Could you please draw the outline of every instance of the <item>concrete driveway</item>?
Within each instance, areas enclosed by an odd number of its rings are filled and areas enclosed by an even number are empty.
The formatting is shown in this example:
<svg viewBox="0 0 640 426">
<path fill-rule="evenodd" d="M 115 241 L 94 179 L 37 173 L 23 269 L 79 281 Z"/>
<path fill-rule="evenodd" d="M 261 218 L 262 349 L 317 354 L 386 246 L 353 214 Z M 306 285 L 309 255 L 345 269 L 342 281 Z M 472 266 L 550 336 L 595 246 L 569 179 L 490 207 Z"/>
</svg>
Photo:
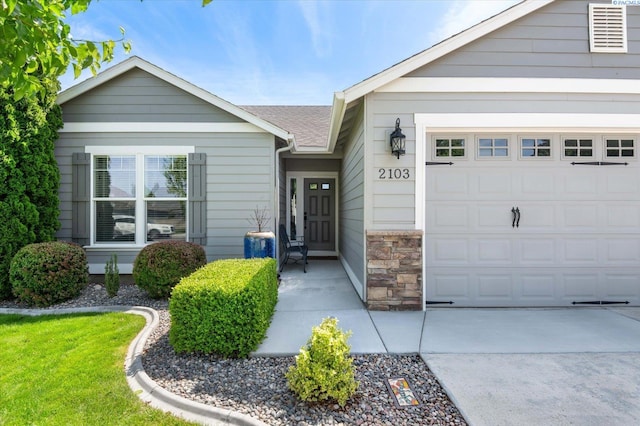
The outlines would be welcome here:
<svg viewBox="0 0 640 426">
<path fill-rule="evenodd" d="M 421 349 L 422 356 L 467 420 L 473 425 L 629 425 L 640 424 L 640 308 L 572 308 L 568 309 L 432 309 L 427 311 Z"/>
</svg>

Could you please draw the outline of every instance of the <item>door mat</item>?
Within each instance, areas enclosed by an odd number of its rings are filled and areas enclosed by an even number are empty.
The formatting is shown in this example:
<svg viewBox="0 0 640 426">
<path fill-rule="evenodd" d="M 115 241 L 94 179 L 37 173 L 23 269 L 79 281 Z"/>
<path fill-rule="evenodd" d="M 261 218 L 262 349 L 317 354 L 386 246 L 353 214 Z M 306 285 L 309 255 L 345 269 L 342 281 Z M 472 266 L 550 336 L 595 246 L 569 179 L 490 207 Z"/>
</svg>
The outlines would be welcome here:
<svg viewBox="0 0 640 426">
<path fill-rule="evenodd" d="M 397 407 L 404 408 L 402 407 L 419 406 L 420 402 L 415 395 L 408 382 L 405 378 L 390 378 L 385 382 L 390 392 Z"/>
</svg>

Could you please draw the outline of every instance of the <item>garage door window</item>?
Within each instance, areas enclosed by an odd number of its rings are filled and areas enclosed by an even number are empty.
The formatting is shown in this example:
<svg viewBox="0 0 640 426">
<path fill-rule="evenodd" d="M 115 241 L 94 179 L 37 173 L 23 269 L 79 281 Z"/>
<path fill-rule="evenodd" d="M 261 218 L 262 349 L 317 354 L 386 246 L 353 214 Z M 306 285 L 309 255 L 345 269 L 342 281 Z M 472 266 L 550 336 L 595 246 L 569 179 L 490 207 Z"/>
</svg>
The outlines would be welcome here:
<svg viewBox="0 0 640 426">
<path fill-rule="evenodd" d="M 509 156 L 509 146 L 507 138 L 478 138 L 478 153 L 479 157 L 483 158 L 490 157 L 500 157 L 504 158 Z"/>
<path fill-rule="evenodd" d="M 606 156 L 610 158 L 615 157 L 635 157 L 635 141 L 632 139 L 614 139 L 606 138 Z"/>
<path fill-rule="evenodd" d="M 543 138 L 539 139 L 535 138 L 521 138 L 521 153 L 523 158 L 539 157 L 543 157 L 547 158 L 551 156 L 551 140 L 547 138 Z"/>
<path fill-rule="evenodd" d="M 568 138 L 563 140 L 563 154 L 565 158 L 593 157 L 593 139 L 588 139 Z"/>
<path fill-rule="evenodd" d="M 444 157 L 465 157 L 465 139 L 461 138 L 437 138 L 435 141 L 435 157 L 441 158 Z"/>
</svg>

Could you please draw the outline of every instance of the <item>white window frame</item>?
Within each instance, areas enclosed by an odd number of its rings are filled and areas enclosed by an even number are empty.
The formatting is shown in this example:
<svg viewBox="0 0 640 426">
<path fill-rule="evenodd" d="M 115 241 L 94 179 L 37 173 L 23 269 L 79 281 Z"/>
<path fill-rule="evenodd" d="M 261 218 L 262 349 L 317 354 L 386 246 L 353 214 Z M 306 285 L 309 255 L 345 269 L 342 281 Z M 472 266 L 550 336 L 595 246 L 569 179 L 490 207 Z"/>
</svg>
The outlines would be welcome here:
<svg viewBox="0 0 640 426">
<path fill-rule="evenodd" d="M 605 134 L 602 138 L 602 146 L 603 154 L 602 156 L 604 160 L 628 160 L 637 158 L 638 142 L 637 138 L 633 136 L 629 135 L 609 135 Z M 608 156 L 608 152 L 607 140 L 616 140 L 620 141 L 625 140 L 631 140 L 633 143 L 633 156 Z M 623 147 L 620 146 L 616 148 L 620 154 Z"/>
<path fill-rule="evenodd" d="M 556 143 L 555 139 L 550 135 L 541 135 L 543 134 L 533 135 L 528 134 L 518 136 L 518 150 L 519 148 L 518 157 L 521 160 L 530 160 L 535 161 L 554 160 L 554 146 Z M 534 148 L 522 146 L 525 139 L 543 140 L 549 140 L 549 147 L 548 147 L 550 155 L 548 156 L 541 156 L 537 155 L 539 150 L 541 148 L 536 145 Z M 523 149 L 534 149 L 536 154 L 536 155 L 532 156 L 523 156 Z"/>
<path fill-rule="evenodd" d="M 573 161 L 583 159 L 593 159 L 597 158 L 599 150 L 598 151 L 599 139 L 598 135 L 593 134 L 589 135 L 585 134 L 581 135 L 567 134 L 569 135 L 561 135 L 560 140 L 561 159 Z M 592 144 L 591 148 L 592 152 L 591 156 L 580 156 L 580 149 L 586 149 L 579 146 L 581 140 L 590 140 Z M 573 147 L 566 147 L 565 142 L 568 140 L 574 140 L 578 141 L 578 144 L 575 148 L 578 152 L 578 156 L 567 156 L 564 149 L 572 149 Z"/>
<path fill-rule="evenodd" d="M 495 134 L 477 134 L 473 137 L 476 145 L 476 159 L 480 161 L 510 161 L 512 154 L 512 139 L 509 135 Z M 493 142 L 497 139 L 505 139 L 507 142 L 506 150 L 507 148 L 507 156 L 494 156 L 496 155 L 486 156 L 480 156 L 480 149 L 491 149 L 493 155 L 495 154 L 495 149 L 505 149 L 505 147 L 496 147 L 493 143 L 491 147 L 480 147 L 480 139 L 491 139 Z"/>
<path fill-rule="evenodd" d="M 431 155 L 433 160 L 435 161 L 447 159 L 448 160 L 462 159 L 466 159 L 470 148 L 469 143 L 472 140 L 466 135 L 460 135 L 441 134 L 432 136 L 432 146 Z M 463 156 L 437 156 L 437 149 L 447 149 L 450 155 L 453 149 L 461 149 L 458 147 L 454 148 L 450 145 L 445 148 L 440 148 L 436 146 L 436 141 L 440 139 L 446 139 L 450 141 L 456 139 L 462 139 L 464 142 L 464 146 L 461 148 L 465 151 Z"/>
<path fill-rule="evenodd" d="M 187 183 L 190 178 L 188 170 L 188 155 L 195 152 L 195 147 L 191 146 L 177 147 L 137 146 L 85 146 L 85 152 L 91 154 L 90 171 L 91 180 L 90 223 L 90 247 L 130 248 L 143 247 L 153 242 L 147 242 L 146 233 L 147 229 L 145 204 L 147 200 L 144 193 L 144 157 L 150 155 L 158 156 L 167 155 L 187 155 Z M 94 157 L 103 155 L 116 156 L 135 156 L 136 166 L 136 193 L 135 200 L 136 222 L 135 227 L 136 231 L 134 242 L 96 242 L 96 232 L 95 203 L 104 199 L 96 199 L 94 183 L 95 176 L 94 163 Z M 186 229 L 189 230 L 188 217 L 188 192 L 186 199 L 185 223 Z M 188 231 L 184 237 L 188 242 Z"/>
</svg>

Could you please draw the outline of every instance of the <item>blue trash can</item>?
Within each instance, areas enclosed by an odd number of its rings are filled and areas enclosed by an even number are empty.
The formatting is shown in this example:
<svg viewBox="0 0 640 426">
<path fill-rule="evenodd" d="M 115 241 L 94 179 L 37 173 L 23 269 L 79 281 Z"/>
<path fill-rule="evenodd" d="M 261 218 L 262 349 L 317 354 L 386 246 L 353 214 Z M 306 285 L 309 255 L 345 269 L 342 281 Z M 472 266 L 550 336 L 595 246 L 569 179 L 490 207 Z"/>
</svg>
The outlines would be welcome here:
<svg viewBox="0 0 640 426">
<path fill-rule="evenodd" d="M 246 259 L 253 258 L 264 258 L 268 257 L 275 258 L 276 247 L 275 244 L 275 234 L 269 231 L 265 232 L 257 232 L 249 231 L 244 238 L 244 256 Z"/>
</svg>

